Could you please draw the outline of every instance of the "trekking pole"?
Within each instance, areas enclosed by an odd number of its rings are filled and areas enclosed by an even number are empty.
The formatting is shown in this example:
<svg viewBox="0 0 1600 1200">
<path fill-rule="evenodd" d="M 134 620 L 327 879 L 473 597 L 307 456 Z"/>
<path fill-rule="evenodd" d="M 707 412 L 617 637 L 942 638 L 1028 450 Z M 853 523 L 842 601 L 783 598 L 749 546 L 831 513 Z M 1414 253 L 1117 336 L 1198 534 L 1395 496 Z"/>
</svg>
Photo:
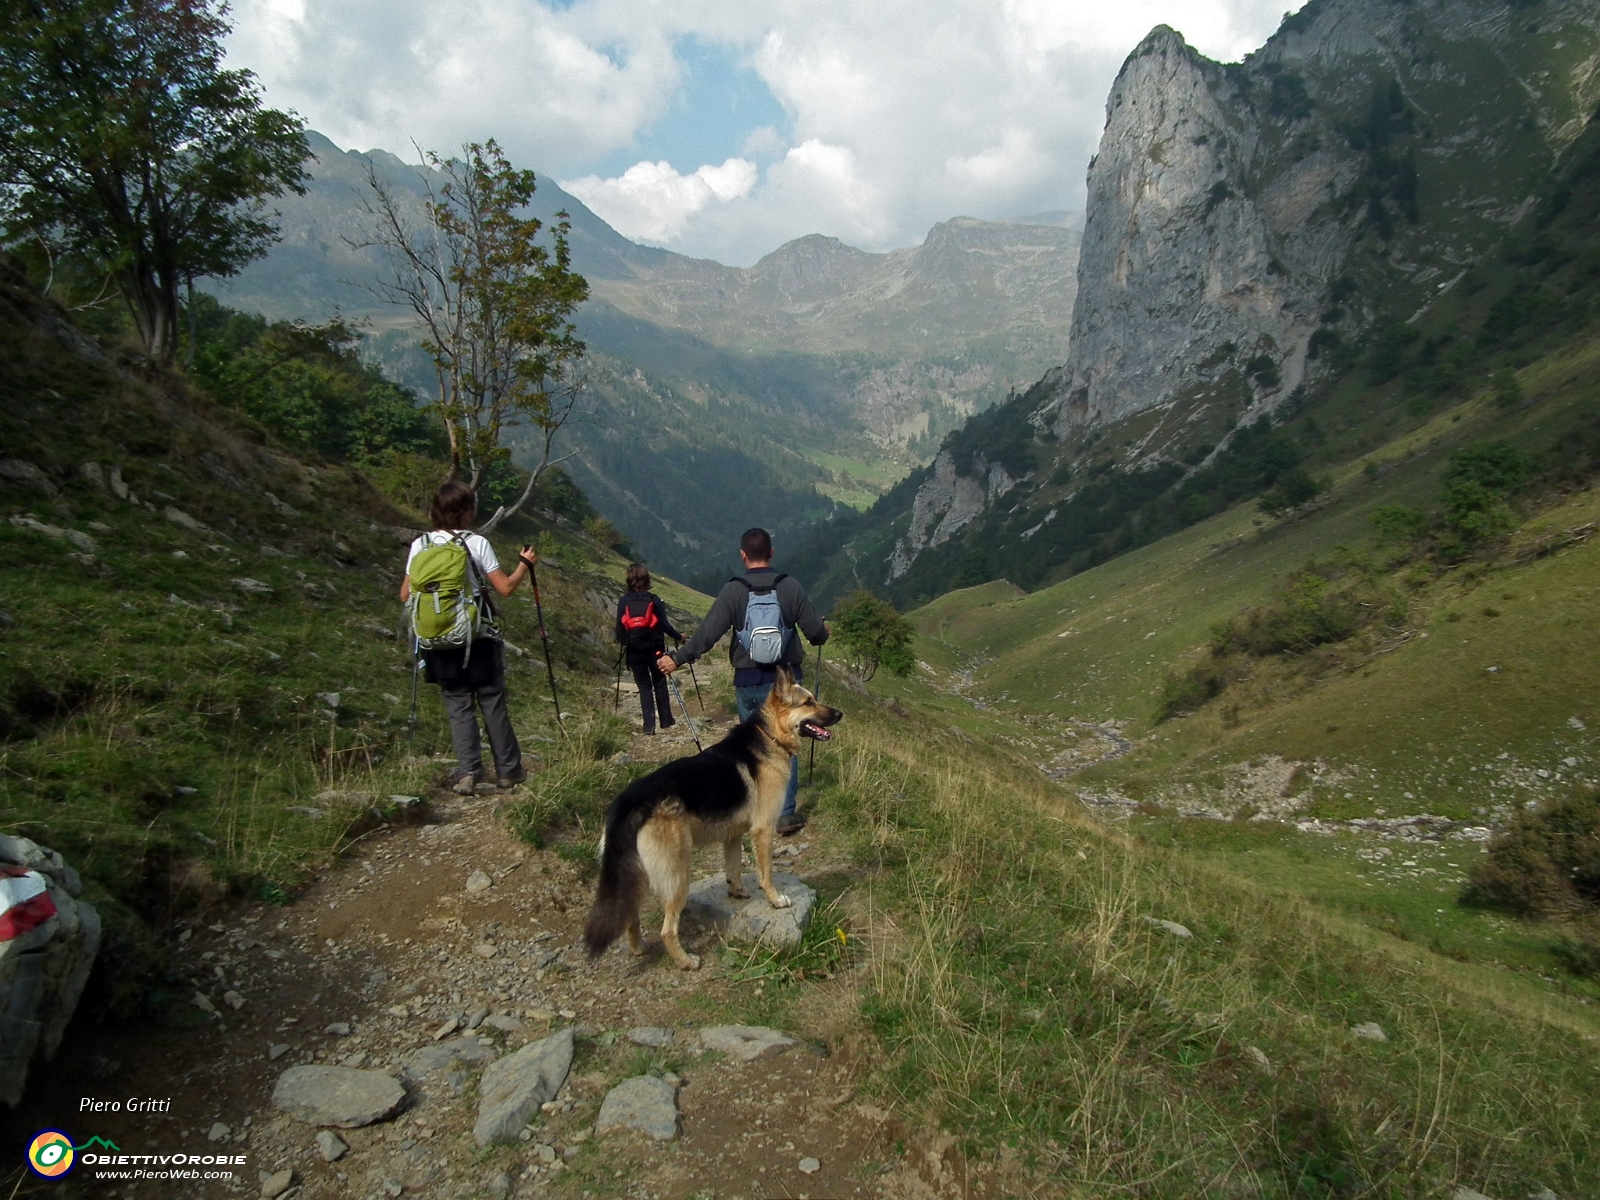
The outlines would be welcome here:
<svg viewBox="0 0 1600 1200">
<path fill-rule="evenodd" d="M 697 702 L 700 703 L 702 710 L 702 716 L 704 716 L 704 700 L 691 662 L 689 666 L 690 675 L 694 685 L 697 697 Z M 677 644 L 678 648 L 681 648 L 682 640 L 680 639 Z"/>
<path fill-rule="evenodd" d="M 623 662 L 626 652 L 626 646 L 619 650 L 619 655 L 615 669 L 616 679 L 614 693 L 614 715 L 620 711 L 620 676 Z"/>
<path fill-rule="evenodd" d="M 410 714 L 408 720 L 408 758 L 415 758 L 415 734 L 418 721 L 418 695 L 421 664 L 420 646 L 414 633 L 413 637 L 411 701 Z"/>
<path fill-rule="evenodd" d="M 529 561 L 529 573 L 534 597 L 539 628 L 558 727 L 565 738 L 566 733 L 562 717 L 545 621 L 543 614 L 541 596 L 537 578 L 536 566 Z"/>
<path fill-rule="evenodd" d="M 698 750 L 703 750 L 693 719 L 690 715 L 680 689 L 675 679 L 670 674 L 666 678 L 672 691 L 675 695 L 683 712 Z"/>
<path fill-rule="evenodd" d="M 820 643 L 817 647 L 817 657 L 816 678 L 812 693 L 815 699 L 820 700 L 820 686 L 822 678 L 822 647 Z M 815 755 L 817 746 L 816 740 L 812 738 L 810 748 L 808 769 L 807 786 L 811 787 L 814 780 Z"/>
</svg>

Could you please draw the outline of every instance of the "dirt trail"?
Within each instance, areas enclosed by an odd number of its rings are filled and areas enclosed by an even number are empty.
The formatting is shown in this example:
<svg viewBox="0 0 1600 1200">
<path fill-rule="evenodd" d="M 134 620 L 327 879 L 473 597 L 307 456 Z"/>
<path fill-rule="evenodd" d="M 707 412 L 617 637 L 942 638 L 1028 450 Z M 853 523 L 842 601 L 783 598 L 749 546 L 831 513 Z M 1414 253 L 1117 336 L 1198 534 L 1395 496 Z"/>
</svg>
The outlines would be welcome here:
<svg viewBox="0 0 1600 1200">
<path fill-rule="evenodd" d="M 698 1049 L 697 1029 L 726 1022 L 734 988 L 758 988 L 721 967 L 717 935 L 694 929 L 684 942 L 707 963 L 699 973 L 678 972 L 655 944 L 642 960 L 617 947 L 592 966 L 581 953 L 580 935 L 591 892 L 580 865 L 516 840 L 499 817 L 503 793 L 460 798 L 439 792 L 427 824 L 377 831 L 287 907 L 253 907 L 185 933 L 178 958 L 189 1029 L 85 1030 L 13 1124 L 59 1125 L 79 1140 L 96 1134 L 133 1153 L 248 1154 L 232 1183 L 90 1182 L 85 1168 L 47 1193 L 136 1197 L 262 1195 L 262 1175 L 292 1169 L 294 1198 L 420 1195 L 446 1197 L 940 1197 L 1000 1195 L 991 1178 L 973 1178 L 947 1138 L 910 1132 L 856 1090 L 867 1068 L 849 974 L 807 985 L 801 1027 L 782 1030 L 802 1043 L 781 1056 L 744 1064 Z M 396 1118 L 341 1133 L 350 1151 L 331 1164 L 318 1153 L 315 1129 L 271 1109 L 275 1080 L 289 1066 L 312 1062 L 381 1068 L 398 1075 L 417 1049 L 449 1045 L 486 1060 L 569 1025 L 578 1026 L 578 1050 L 568 1083 L 525 1140 L 480 1150 L 472 1137 L 480 1062 L 463 1060 L 409 1083 L 407 1104 Z M 678 1078 L 679 1137 L 656 1143 L 632 1132 L 592 1136 L 593 1119 L 609 1087 L 644 1072 Z M 846 867 L 831 853 L 825 812 L 795 839 L 780 841 L 783 868 L 840 892 Z M 630 754 L 659 761 L 695 751 L 684 723 L 661 736 L 634 736 Z M 83 1096 L 125 1101 L 133 1095 L 172 1100 L 169 1113 L 82 1112 Z M 627 1031 L 644 1025 L 674 1029 L 674 1041 L 657 1050 L 632 1044 Z M 722 736 L 728 717 L 701 724 L 701 741 Z M 701 877 L 720 869 L 709 851 L 696 861 Z M 478 870 L 493 881 L 480 891 L 466 885 Z"/>
</svg>

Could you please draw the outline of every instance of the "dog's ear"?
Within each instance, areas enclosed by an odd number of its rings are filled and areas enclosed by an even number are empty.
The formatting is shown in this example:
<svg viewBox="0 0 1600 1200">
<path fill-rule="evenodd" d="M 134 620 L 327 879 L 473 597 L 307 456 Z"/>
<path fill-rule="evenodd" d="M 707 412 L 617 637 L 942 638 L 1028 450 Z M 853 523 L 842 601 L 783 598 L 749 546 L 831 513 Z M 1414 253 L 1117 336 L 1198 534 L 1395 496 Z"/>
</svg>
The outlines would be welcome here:
<svg viewBox="0 0 1600 1200">
<path fill-rule="evenodd" d="M 775 689 L 781 698 L 787 701 L 792 695 L 795 685 L 793 673 L 787 665 L 779 664 L 776 669 L 776 676 Z"/>
</svg>

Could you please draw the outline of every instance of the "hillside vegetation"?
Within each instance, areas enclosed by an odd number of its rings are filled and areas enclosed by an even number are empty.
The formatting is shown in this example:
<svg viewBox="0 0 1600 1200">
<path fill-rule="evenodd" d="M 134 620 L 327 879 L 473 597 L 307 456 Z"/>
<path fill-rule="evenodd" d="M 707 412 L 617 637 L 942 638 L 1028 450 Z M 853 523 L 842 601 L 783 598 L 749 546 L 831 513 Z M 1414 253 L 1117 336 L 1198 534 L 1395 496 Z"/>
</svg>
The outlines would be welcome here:
<svg viewBox="0 0 1600 1200">
<path fill-rule="evenodd" d="M 379 446 L 345 446 L 326 425 L 304 426 L 292 417 L 388 414 L 389 384 L 339 370 L 337 354 L 291 360 L 273 355 L 272 333 L 246 321 L 223 356 L 224 324 L 194 373 L 233 402 L 225 406 L 179 378 L 152 373 L 141 358 L 102 350 L 8 268 L 0 283 L 0 386 L 8 396 L 8 441 L 0 477 L 0 589 L 5 595 L 0 658 L 0 811 L 4 828 L 57 848 L 78 867 L 111 917 L 109 998 L 134 1006 L 165 1003 L 150 976 L 123 969 L 145 959 L 155 929 L 181 911 L 242 896 L 286 901 L 303 877 L 371 823 L 405 818 L 406 805 L 390 796 L 417 796 L 448 766 L 431 757 L 450 748 L 436 689 L 423 688 L 414 759 L 407 756 L 411 674 L 397 595 L 405 545 L 423 518 L 387 498 L 346 457 L 380 468 L 392 454 L 417 453 L 434 482 L 442 468 L 396 435 Z M 539 521 L 507 532 L 539 543 L 555 561 L 541 571 L 562 701 L 582 714 L 584 690 L 610 667 L 608 606 L 620 579 L 621 561 L 582 532 L 582 496 L 565 499 L 560 484 Z M 556 735 L 531 594 L 525 589 L 505 604 L 516 718 L 532 753 Z M 283 388 L 265 390 L 249 356 L 290 377 Z M 380 395 L 364 405 L 352 382 L 370 381 Z M 399 420 L 404 435 L 426 450 L 432 439 Z M 352 419 L 352 427 L 376 438 L 386 425 Z M 308 407 L 284 413 L 280 401 L 298 394 Z"/>
</svg>

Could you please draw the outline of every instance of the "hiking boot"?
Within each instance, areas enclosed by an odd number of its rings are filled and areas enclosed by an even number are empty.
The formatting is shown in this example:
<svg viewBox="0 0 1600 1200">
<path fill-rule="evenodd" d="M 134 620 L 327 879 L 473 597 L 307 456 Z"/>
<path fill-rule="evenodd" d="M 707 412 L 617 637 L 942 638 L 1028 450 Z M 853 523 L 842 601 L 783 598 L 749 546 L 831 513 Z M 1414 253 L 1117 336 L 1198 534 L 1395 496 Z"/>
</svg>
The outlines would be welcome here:
<svg viewBox="0 0 1600 1200">
<path fill-rule="evenodd" d="M 467 796 L 475 795 L 477 780 L 477 775 L 473 773 L 466 773 L 458 776 L 451 782 L 451 791 L 458 795 Z"/>
<path fill-rule="evenodd" d="M 780 817 L 775 830 L 780 836 L 790 836 L 803 830 L 808 820 L 798 812 Z"/>
<path fill-rule="evenodd" d="M 663 718 L 660 723 L 660 729 L 665 730 L 671 728 L 677 724 L 676 718 Z"/>
<path fill-rule="evenodd" d="M 497 781 L 498 786 L 503 789 L 508 789 L 516 786 L 526 781 L 527 773 L 525 766 L 520 763 L 509 775 L 500 776 Z"/>
</svg>

